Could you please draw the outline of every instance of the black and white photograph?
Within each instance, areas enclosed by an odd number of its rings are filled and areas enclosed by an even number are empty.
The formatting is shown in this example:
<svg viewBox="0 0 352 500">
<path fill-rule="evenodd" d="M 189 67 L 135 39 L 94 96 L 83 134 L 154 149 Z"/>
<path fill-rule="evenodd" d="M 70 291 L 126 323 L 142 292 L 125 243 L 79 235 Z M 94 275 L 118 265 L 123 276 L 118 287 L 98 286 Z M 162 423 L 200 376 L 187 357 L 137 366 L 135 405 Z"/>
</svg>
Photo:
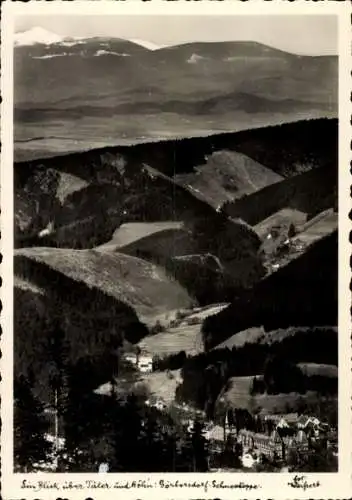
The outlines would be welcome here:
<svg viewBox="0 0 352 500">
<path fill-rule="evenodd" d="M 13 473 L 235 473 L 337 473 L 339 469 L 339 328 L 338 315 L 339 123 L 338 119 L 339 69 L 338 15 L 314 15 L 107 15 L 17 15 L 13 27 Z"/>
</svg>

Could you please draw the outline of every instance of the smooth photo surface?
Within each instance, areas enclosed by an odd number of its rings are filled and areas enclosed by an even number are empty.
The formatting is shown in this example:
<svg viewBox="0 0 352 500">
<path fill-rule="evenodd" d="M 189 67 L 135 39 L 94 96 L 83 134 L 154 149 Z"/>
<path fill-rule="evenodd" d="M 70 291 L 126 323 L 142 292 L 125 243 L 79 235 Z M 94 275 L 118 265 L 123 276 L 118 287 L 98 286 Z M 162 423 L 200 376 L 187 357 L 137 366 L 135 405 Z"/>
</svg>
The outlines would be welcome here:
<svg viewBox="0 0 352 500">
<path fill-rule="evenodd" d="M 344 254 L 340 243 L 348 245 L 348 176 L 344 195 L 341 180 L 341 158 L 348 154 L 349 130 L 341 131 L 348 121 L 347 107 L 340 111 L 349 96 L 341 83 L 343 51 L 341 9 L 329 13 L 317 8 L 291 16 L 289 12 L 210 14 L 156 12 L 152 15 L 110 12 L 107 5 L 98 15 L 83 13 L 71 6 L 66 13 L 12 11 L 8 39 L 11 106 L 7 104 L 12 133 L 2 159 L 2 180 L 11 169 L 10 202 L 2 196 L 2 208 L 9 207 L 1 223 L 9 236 L 3 266 L 9 277 L 3 304 L 9 327 L 2 350 L 5 356 L 9 415 L 8 483 L 28 499 L 46 489 L 45 498 L 57 497 L 71 477 L 78 483 L 68 493 L 105 498 L 111 488 L 122 488 L 132 498 L 159 498 L 220 498 L 273 496 L 272 485 L 281 480 L 287 498 L 323 498 L 322 484 L 334 491 L 351 485 L 350 409 L 342 408 L 342 397 L 350 398 L 349 308 L 347 299 L 349 274 L 347 246 Z M 219 486 L 222 480 L 227 484 L 247 483 L 245 492 L 238 486 Z"/>
</svg>

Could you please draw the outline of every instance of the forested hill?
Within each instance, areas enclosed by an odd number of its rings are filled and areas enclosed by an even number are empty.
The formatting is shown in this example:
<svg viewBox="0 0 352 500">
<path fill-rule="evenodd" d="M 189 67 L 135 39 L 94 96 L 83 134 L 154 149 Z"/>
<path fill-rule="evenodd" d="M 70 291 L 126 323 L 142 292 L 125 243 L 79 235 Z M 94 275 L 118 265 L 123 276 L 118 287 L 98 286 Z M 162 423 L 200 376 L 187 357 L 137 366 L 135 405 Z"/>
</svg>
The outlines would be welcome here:
<svg viewBox="0 0 352 500">
<path fill-rule="evenodd" d="M 153 141 L 127 146 L 108 147 L 84 152 L 42 158 L 33 160 L 28 159 L 15 162 L 15 182 L 19 185 L 23 184 L 34 169 L 43 164 L 48 168 L 53 168 L 63 172 L 67 172 L 89 181 L 96 177 L 101 155 L 105 153 L 111 153 L 118 157 L 123 156 L 126 167 L 138 164 L 144 163 L 170 176 L 177 174 L 192 172 L 195 167 L 204 164 L 206 156 L 221 150 L 233 150 L 248 156 L 257 162 L 285 177 L 329 163 L 336 158 L 336 147 L 338 139 L 338 120 L 333 118 L 329 119 L 325 118 L 299 121 L 238 132 L 214 133 L 204 137 L 195 137 Z"/>
<path fill-rule="evenodd" d="M 238 298 L 227 308 L 205 320 L 202 328 L 204 344 L 207 349 L 216 345 L 238 332 L 254 326 L 264 326 L 266 330 L 271 330 L 293 326 L 314 326 L 337 325 L 338 288 L 337 282 L 338 242 L 338 235 L 337 230 L 314 244 L 302 256 L 293 260 L 284 267 L 275 272 Z"/>
</svg>

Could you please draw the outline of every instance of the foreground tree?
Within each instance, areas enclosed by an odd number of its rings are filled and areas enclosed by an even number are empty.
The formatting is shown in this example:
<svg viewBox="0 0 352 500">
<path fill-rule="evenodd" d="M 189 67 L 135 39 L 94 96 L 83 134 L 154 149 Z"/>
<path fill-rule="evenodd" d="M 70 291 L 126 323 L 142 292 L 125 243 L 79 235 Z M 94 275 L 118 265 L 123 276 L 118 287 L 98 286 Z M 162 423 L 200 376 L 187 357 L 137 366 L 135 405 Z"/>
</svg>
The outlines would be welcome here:
<svg viewBox="0 0 352 500">
<path fill-rule="evenodd" d="M 195 471 L 200 472 L 204 472 L 208 470 L 208 451 L 207 442 L 204 433 L 205 431 L 204 426 L 205 425 L 198 421 L 195 421 L 193 428 L 192 435 L 192 441 L 194 457 L 194 461 Z"/>
<path fill-rule="evenodd" d="M 44 410 L 43 406 L 37 398 L 33 395 L 31 387 L 28 381 L 23 375 L 14 380 L 14 461 L 16 469 L 21 472 L 29 472 L 35 470 L 40 463 L 45 463 L 49 461 L 52 448 L 51 444 L 44 438 L 49 429 L 49 425 L 44 415 Z"/>
<path fill-rule="evenodd" d="M 208 470 L 208 451 L 207 442 L 204 433 L 204 424 L 196 419 L 191 430 L 187 432 L 182 440 L 181 447 L 181 453 L 182 467 L 189 471 L 196 472 L 204 472 Z"/>
<path fill-rule="evenodd" d="M 63 415 L 65 442 L 65 450 L 66 460 L 65 467 L 72 472 L 89 472 L 95 470 L 95 462 L 94 451 L 96 447 L 96 439 L 99 439 L 106 434 L 106 422 L 107 416 L 111 410 L 109 406 L 110 397 L 97 396 L 94 392 L 97 376 L 94 369 L 94 360 L 88 357 L 80 359 L 75 365 L 71 367 L 68 374 L 67 385 L 68 389 L 66 403 Z"/>
<path fill-rule="evenodd" d="M 148 393 L 142 384 L 135 384 L 134 389 L 122 389 L 117 378 L 111 377 L 111 390 L 104 395 L 95 393 L 97 385 L 96 375 L 93 370 L 94 364 L 88 359 L 83 359 L 71 368 L 68 380 L 68 397 L 64 415 L 65 445 L 65 470 L 72 472 L 97 472 L 101 463 L 108 464 L 109 472 L 163 472 L 195 470 L 200 471 L 207 470 L 207 453 L 202 424 L 196 423 L 193 433 L 188 433 L 188 438 L 182 440 L 173 419 L 164 412 L 144 404 Z"/>
<path fill-rule="evenodd" d="M 66 408 L 67 400 L 68 386 L 67 388 L 68 371 L 70 363 L 69 360 L 69 346 L 65 337 L 65 333 L 60 326 L 61 325 L 55 324 L 49 338 L 48 355 L 49 383 L 52 391 L 54 407 L 60 417 L 62 416 Z"/>
</svg>

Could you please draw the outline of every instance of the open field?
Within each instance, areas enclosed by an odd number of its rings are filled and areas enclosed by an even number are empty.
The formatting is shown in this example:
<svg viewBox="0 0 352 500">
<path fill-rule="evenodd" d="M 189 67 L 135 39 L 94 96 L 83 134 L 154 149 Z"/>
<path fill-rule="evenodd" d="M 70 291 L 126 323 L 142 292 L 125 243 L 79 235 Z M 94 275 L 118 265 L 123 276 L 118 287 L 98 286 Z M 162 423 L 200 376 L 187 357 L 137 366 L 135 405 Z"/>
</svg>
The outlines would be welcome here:
<svg viewBox="0 0 352 500">
<path fill-rule="evenodd" d="M 320 166 L 291 177 L 265 187 L 264 188 L 238 200 L 226 203 L 223 208 L 227 214 L 232 217 L 238 217 L 250 224 L 258 227 L 263 221 L 285 209 L 294 210 L 294 215 L 298 212 L 306 214 L 307 219 L 311 219 L 320 213 L 332 207 L 336 204 L 337 188 L 337 158 L 331 160 L 331 163 L 324 165 L 322 161 Z"/>
<path fill-rule="evenodd" d="M 310 335 L 312 331 L 312 327 L 307 327 L 301 326 L 303 327 L 297 327 L 281 328 L 274 330 L 266 332 L 264 336 L 260 340 L 261 343 L 272 344 L 270 343 L 281 342 L 290 337 L 294 337 L 298 333 L 303 333 L 308 336 Z M 338 334 L 338 328 L 333 326 L 315 326 L 313 329 L 315 332 L 319 332 L 330 331 L 336 332 L 336 338 Z"/>
<path fill-rule="evenodd" d="M 240 405 L 238 406 L 247 405 L 250 399 L 251 399 L 250 392 L 252 386 L 253 380 L 256 377 L 253 375 L 251 376 L 247 376 L 231 377 L 227 382 L 223 390 L 223 394 L 219 396 L 220 401 L 223 397 L 225 403 L 229 402 Z"/>
<path fill-rule="evenodd" d="M 187 355 L 194 355 L 203 351 L 203 347 L 200 330 L 202 321 L 207 317 L 217 313 L 224 309 L 229 304 L 215 304 L 201 308 L 196 308 L 189 310 L 180 311 L 184 319 L 177 319 L 177 314 L 179 311 L 174 311 L 169 315 L 158 318 L 161 324 L 164 325 L 165 331 L 157 334 L 148 336 L 142 339 L 139 344 L 142 350 L 154 355 L 164 356 L 172 354 L 177 354 L 178 352 L 185 351 Z M 175 321 L 179 324 L 173 328 L 167 325 L 171 320 Z"/>
<path fill-rule="evenodd" d="M 226 348 L 231 349 L 234 347 L 239 348 L 246 344 L 256 343 L 261 344 L 270 344 L 278 342 L 281 342 L 290 337 L 293 337 L 298 334 L 305 333 L 309 335 L 313 329 L 310 327 L 291 327 L 283 329 L 278 329 L 271 331 L 265 331 L 263 327 L 253 327 L 238 333 L 229 338 L 225 341 L 217 345 L 212 349 L 219 349 Z M 315 327 L 314 329 L 316 332 L 328 330 L 336 331 L 337 336 L 337 327 L 332 327 L 328 326 L 326 327 Z"/>
<path fill-rule="evenodd" d="M 150 390 L 152 398 L 162 399 L 165 404 L 169 406 L 174 402 L 175 398 L 176 389 L 179 384 L 181 380 L 180 370 L 174 370 L 167 372 L 155 372 L 148 374 L 143 375 L 140 377 L 140 381 L 146 383 Z"/>
<path fill-rule="evenodd" d="M 229 380 L 228 385 L 218 399 L 218 404 L 224 405 L 233 408 L 238 408 L 247 409 L 249 412 L 254 413 L 261 411 L 269 413 L 281 413 L 300 412 L 300 407 L 305 404 L 310 405 L 318 405 L 320 401 L 322 404 L 324 399 L 318 392 L 312 391 L 308 391 L 304 394 L 300 394 L 295 392 L 282 394 L 266 394 L 250 395 L 250 388 L 254 377 L 234 377 Z M 330 401 L 335 398 L 329 398 Z"/>
<path fill-rule="evenodd" d="M 207 307 L 197 308 L 193 309 L 194 312 L 187 316 L 187 320 L 197 319 L 202 320 L 212 315 L 216 314 L 229 305 L 228 303 L 220 303 L 222 304 L 217 304 L 206 306 Z"/>
<path fill-rule="evenodd" d="M 59 181 L 56 192 L 57 196 L 62 204 L 68 196 L 74 192 L 84 188 L 90 184 L 85 180 L 81 178 L 65 172 L 60 172 Z"/>
<path fill-rule="evenodd" d="M 301 369 L 303 373 L 309 376 L 316 376 L 336 378 L 338 377 L 338 367 L 335 365 L 322 364 L 310 363 L 298 363 L 297 366 Z"/>
<path fill-rule="evenodd" d="M 286 251 L 282 251 L 282 253 L 278 255 L 276 254 L 274 258 L 276 268 L 283 267 L 294 260 L 305 254 L 306 251 L 321 240 L 337 231 L 338 225 L 338 214 L 330 209 L 317 215 L 313 221 L 309 221 L 303 225 L 302 229 L 296 236 L 292 237 Z"/>
<path fill-rule="evenodd" d="M 287 231 L 290 224 L 293 223 L 298 234 L 294 239 L 299 239 L 299 235 L 302 235 L 303 239 L 307 239 L 307 241 L 313 241 L 313 234 L 318 240 L 319 236 L 323 236 L 336 227 L 337 221 L 337 213 L 331 208 L 323 211 L 308 221 L 307 220 L 307 214 L 294 209 L 284 208 L 266 219 L 255 225 L 254 229 L 261 238 L 265 237 L 269 233 L 272 228 L 276 227 L 280 228 L 284 227 Z"/>
<path fill-rule="evenodd" d="M 317 241 L 323 237 L 332 233 L 337 229 L 338 221 L 338 214 L 331 209 L 329 209 L 320 214 L 317 215 L 313 220 L 309 221 L 303 226 L 302 231 L 293 238 L 291 239 L 294 241 L 299 241 L 304 244 L 305 248 Z"/>
<path fill-rule="evenodd" d="M 203 351 L 203 346 L 201 340 L 200 330 L 201 324 L 195 325 L 181 325 L 175 328 L 171 328 L 165 332 L 154 335 L 148 336 L 141 340 L 139 344 L 141 349 L 153 355 L 164 356 L 172 354 L 176 354 L 182 351 L 185 351 L 187 355 L 194 355 Z"/>
<path fill-rule="evenodd" d="M 234 347 L 238 348 L 242 346 L 247 343 L 256 343 L 261 341 L 266 335 L 263 328 L 255 327 L 254 328 L 250 328 L 246 330 L 239 332 L 213 348 L 214 349 L 219 349 L 226 348 L 231 349 Z"/>
<path fill-rule="evenodd" d="M 283 228 L 288 229 L 291 223 L 295 225 L 302 224 L 306 222 L 307 218 L 307 214 L 294 209 L 286 208 L 282 209 L 257 224 L 253 227 L 256 232 L 260 238 L 265 238 L 273 227 L 278 227 L 282 231 Z"/>
<path fill-rule="evenodd" d="M 292 393 L 285 394 L 269 395 L 264 394 L 256 396 L 254 399 L 254 408 L 258 411 L 262 410 L 271 413 L 281 413 L 298 412 L 301 405 L 315 405 L 324 404 L 325 398 L 318 392 L 312 391 L 308 391 L 304 394 Z M 336 401 L 336 398 L 329 398 L 329 401 Z"/>
<path fill-rule="evenodd" d="M 96 250 L 116 250 L 122 247 L 127 246 L 139 240 L 166 230 L 174 230 L 181 229 L 185 226 L 182 222 L 168 221 L 157 221 L 155 222 L 134 222 L 122 224 L 114 233 L 110 241 L 99 246 Z"/>
<path fill-rule="evenodd" d="M 138 234 L 124 245 L 116 246 L 111 241 L 98 248 L 98 250 L 120 251 L 121 253 L 144 258 L 153 262 L 163 265 L 175 256 L 192 253 L 197 246 L 196 239 L 193 235 L 191 229 L 186 229 L 183 223 L 170 221 L 163 223 L 156 222 L 146 223 L 149 227 L 147 228 L 142 228 L 142 233 L 145 229 L 149 234 L 138 236 Z M 125 224 L 129 226 L 131 230 L 134 231 L 133 224 L 135 223 Z M 125 236 L 125 230 L 124 232 L 121 239 Z M 159 224 L 165 226 L 161 228 Z"/>
<path fill-rule="evenodd" d="M 190 189 L 195 195 L 204 199 L 215 208 L 221 206 L 224 202 L 233 200 L 249 194 L 278 181 L 282 180 L 281 176 L 256 162 L 249 157 L 235 151 L 227 150 L 217 152 L 205 157 L 205 163 L 196 167 L 192 173 L 182 174 L 178 174 L 174 177 L 177 182 Z"/>
</svg>

